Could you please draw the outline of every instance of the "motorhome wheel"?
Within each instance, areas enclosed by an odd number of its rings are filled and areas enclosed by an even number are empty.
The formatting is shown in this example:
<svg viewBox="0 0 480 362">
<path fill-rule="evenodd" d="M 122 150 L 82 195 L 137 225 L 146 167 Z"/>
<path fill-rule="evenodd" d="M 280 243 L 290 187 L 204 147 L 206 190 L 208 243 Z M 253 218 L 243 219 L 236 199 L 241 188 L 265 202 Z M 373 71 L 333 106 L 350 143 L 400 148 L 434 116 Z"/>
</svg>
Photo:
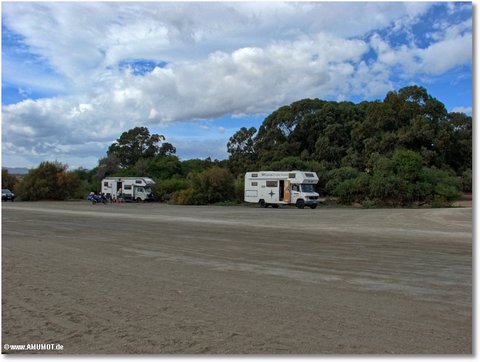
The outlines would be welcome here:
<svg viewBox="0 0 480 362">
<path fill-rule="evenodd" d="M 305 203 L 303 199 L 299 199 L 298 201 L 297 199 L 296 206 L 297 208 L 302 209 L 305 207 Z"/>
</svg>

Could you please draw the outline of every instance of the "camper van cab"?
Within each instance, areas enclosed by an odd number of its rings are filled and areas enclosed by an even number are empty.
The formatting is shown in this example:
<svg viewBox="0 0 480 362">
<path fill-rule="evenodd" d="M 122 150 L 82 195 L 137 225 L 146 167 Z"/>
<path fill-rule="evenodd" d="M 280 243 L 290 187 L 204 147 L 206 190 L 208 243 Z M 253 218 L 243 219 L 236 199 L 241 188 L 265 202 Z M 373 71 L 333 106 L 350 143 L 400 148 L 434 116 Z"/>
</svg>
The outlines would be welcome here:
<svg viewBox="0 0 480 362">
<path fill-rule="evenodd" d="M 292 204 L 300 208 L 308 206 L 313 209 L 317 207 L 319 200 L 319 194 L 315 192 L 315 186 L 319 180 L 316 172 L 302 171 L 261 171 L 257 172 L 247 172 L 245 175 L 245 190 L 244 198 L 245 202 L 257 203 L 262 207 L 266 207 L 271 206 L 275 208 L 282 204 Z"/>
<path fill-rule="evenodd" d="M 106 197 L 123 201 L 133 201 L 140 202 L 153 200 L 152 186 L 156 184 L 151 178 L 143 177 L 109 177 L 102 180 L 101 192 L 104 193 Z"/>
</svg>

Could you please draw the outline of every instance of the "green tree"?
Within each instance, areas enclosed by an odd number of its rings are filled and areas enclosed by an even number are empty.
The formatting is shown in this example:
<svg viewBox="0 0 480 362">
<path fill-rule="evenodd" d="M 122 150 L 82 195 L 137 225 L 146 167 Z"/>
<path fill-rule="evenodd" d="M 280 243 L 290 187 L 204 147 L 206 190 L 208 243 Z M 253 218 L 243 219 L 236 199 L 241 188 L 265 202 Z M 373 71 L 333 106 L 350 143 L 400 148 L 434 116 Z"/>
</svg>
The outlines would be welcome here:
<svg viewBox="0 0 480 362">
<path fill-rule="evenodd" d="M 200 173 L 213 166 L 214 164 L 210 158 L 208 158 L 203 160 L 201 159 L 195 159 L 185 160 L 181 162 L 182 174 L 182 175 L 187 176 L 191 173 Z"/>
<path fill-rule="evenodd" d="M 108 153 L 107 156 L 99 160 L 99 163 L 95 175 L 97 181 L 100 181 L 106 177 L 112 176 L 120 171 L 120 161 L 115 153 Z"/>
<path fill-rule="evenodd" d="M 74 170 L 71 173 L 77 176 L 80 182 L 80 186 L 78 192 L 79 197 L 86 195 L 92 191 L 99 191 L 100 186 L 99 185 L 99 181 L 102 179 L 97 179 L 97 174 L 98 168 L 96 168 L 89 170 L 81 167 Z"/>
<path fill-rule="evenodd" d="M 18 182 L 16 177 L 15 176 L 10 174 L 7 169 L 2 169 L 2 179 L 1 181 L 2 185 L 2 189 L 8 189 L 12 191 L 15 191 L 16 186 L 17 182 Z"/>
<path fill-rule="evenodd" d="M 446 145 L 445 141 L 449 141 L 448 130 L 448 115 L 444 105 L 428 94 L 425 88 L 413 86 L 403 88 L 397 92 L 389 92 L 383 102 L 371 102 L 366 109 L 366 115 L 364 121 L 354 125 L 352 131 L 352 139 L 353 147 L 360 156 L 365 166 L 371 153 L 379 153 L 386 156 L 392 155 L 395 150 L 399 148 L 409 149 L 420 153 L 427 165 L 441 167 L 443 153 Z"/>
<path fill-rule="evenodd" d="M 81 185 L 80 179 L 78 175 L 72 172 L 67 172 L 67 166 L 58 162 L 47 162 L 40 163 L 38 168 L 32 169 L 25 177 L 19 190 L 19 195 L 22 200 L 36 201 L 37 200 L 64 200 L 78 196 L 78 192 Z"/>
<path fill-rule="evenodd" d="M 383 204 L 391 206 L 407 206 L 417 203 L 426 203 L 438 205 L 447 205 L 460 197 L 461 184 L 459 178 L 451 175 L 446 171 L 423 166 L 424 161 L 419 153 L 409 150 L 398 150 L 390 157 L 380 157 L 376 159 L 372 177 L 370 181 L 370 191 L 368 196 L 379 204 Z"/>
<path fill-rule="evenodd" d="M 156 197 L 159 201 L 166 202 L 170 201 L 172 194 L 179 193 L 190 188 L 190 182 L 186 178 L 180 177 L 176 177 L 168 179 L 161 179 L 157 180 L 156 184 L 154 187 L 154 193 Z"/>
<path fill-rule="evenodd" d="M 449 165 L 459 176 L 468 170 L 472 171 L 472 117 L 466 115 L 466 114 L 453 112 L 448 115 L 448 123 L 449 133 L 445 132 L 444 136 L 447 140 L 442 139 L 437 148 L 444 151 L 445 164 Z"/>
<path fill-rule="evenodd" d="M 177 156 L 171 155 L 163 155 L 161 156 L 156 156 L 152 158 L 144 159 L 140 159 L 135 165 L 133 169 L 136 175 L 144 175 L 156 179 L 168 179 L 177 176 L 181 176 L 183 172 L 181 163 Z"/>
<path fill-rule="evenodd" d="M 255 138 L 254 146 L 261 163 L 269 163 L 291 155 L 295 155 L 300 153 L 300 143 L 291 138 L 294 131 L 297 125 L 298 120 L 291 106 L 283 106 L 266 118 L 260 127 Z"/>
<path fill-rule="evenodd" d="M 153 134 L 151 136 L 149 130 L 145 127 L 136 127 L 123 133 L 109 148 L 107 154 L 108 156 L 112 155 L 116 156 L 121 167 L 125 167 L 134 166 L 139 159 L 144 158 L 151 158 L 159 155 L 163 156 L 168 155 L 175 154 L 176 150 L 171 144 L 167 143 L 160 144 L 166 139 L 163 135 Z"/>
<path fill-rule="evenodd" d="M 174 198 L 177 204 L 191 204 L 198 205 L 215 203 L 220 202 L 230 201 L 235 199 L 235 180 L 231 174 L 227 169 L 216 166 L 214 166 L 209 169 L 198 174 L 194 173 L 190 174 L 189 178 L 191 186 L 188 188 L 176 194 Z"/>
<path fill-rule="evenodd" d="M 254 136 L 257 131 L 256 128 L 252 127 L 248 129 L 243 127 L 233 135 L 229 140 L 227 144 L 227 150 L 230 155 L 229 158 L 229 167 L 233 174 L 238 175 L 242 174 L 253 168 L 257 160 L 254 142 Z"/>
</svg>

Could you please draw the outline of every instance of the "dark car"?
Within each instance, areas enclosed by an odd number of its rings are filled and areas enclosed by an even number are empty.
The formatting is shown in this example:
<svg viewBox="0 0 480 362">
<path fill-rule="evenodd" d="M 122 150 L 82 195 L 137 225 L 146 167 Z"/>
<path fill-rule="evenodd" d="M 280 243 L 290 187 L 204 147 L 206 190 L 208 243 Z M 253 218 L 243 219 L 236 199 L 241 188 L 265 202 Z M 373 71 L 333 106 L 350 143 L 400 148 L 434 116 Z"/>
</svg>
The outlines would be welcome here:
<svg viewBox="0 0 480 362">
<path fill-rule="evenodd" d="M 2 189 L 2 201 L 7 201 L 9 200 L 13 202 L 15 198 L 15 194 L 13 193 L 8 189 Z"/>
</svg>

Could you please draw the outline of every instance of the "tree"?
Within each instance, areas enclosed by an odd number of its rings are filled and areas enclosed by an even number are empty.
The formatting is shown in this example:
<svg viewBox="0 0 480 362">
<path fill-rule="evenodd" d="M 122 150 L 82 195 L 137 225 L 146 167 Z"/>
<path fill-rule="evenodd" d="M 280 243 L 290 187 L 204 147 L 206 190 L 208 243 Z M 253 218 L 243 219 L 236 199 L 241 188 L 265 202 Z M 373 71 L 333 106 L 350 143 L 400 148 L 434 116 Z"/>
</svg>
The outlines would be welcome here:
<svg viewBox="0 0 480 362">
<path fill-rule="evenodd" d="M 256 128 L 252 127 L 248 129 L 243 127 L 232 136 L 227 144 L 227 150 L 230 155 L 229 160 L 229 166 L 231 171 L 236 175 L 243 174 L 250 168 L 252 168 L 256 161 L 256 153 L 254 143 L 254 136 L 257 131 Z"/>
<path fill-rule="evenodd" d="M 466 171 L 472 169 L 472 117 L 466 115 L 462 113 L 453 112 L 448 115 L 448 125 L 444 125 L 449 128 L 449 132 L 444 135 L 448 138 L 448 143 L 442 139 L 442 143 L 438 147 L 444 150 L 445 163 L 449 165 L 459 176 Z"/>
<path fill-rule="evenodd" d="M 169 155 L 162 156 L 156 156 L 152 158 L 145 159 L 141 159 L 134 165 L 135 174 L 140 175 L 145 175 L 152 178 L 157 179 L 166 179 L 182 175 L 182 166 L 177 156 Z"/>
<path fill-rule="evenodd" d="M 176 150 L 171 144 L 167 143 L 160 145 L 166 138 L 162 135 L 155 134 L 151 135 L 149 131 L 146 127 L 136 127 L 128 131 L 123 132 L 116 142 L 111 145 L 108 150 L 107 155 L 117 157 L 121 167 L 127 167 L 135 165 L 138 160 L 142 158 L 151 158 L 160 155 L 168 155 L 175 154 Z"/>
<path fill-rule="evenodd" d="M 293 133 L 297 126 L 299 119 L 295 116 L 295 112 L 291 106 L 283 106 L 274 112 L 266 118 L 260 127 L 256 136 L 254 144 L 259 160 L 263 163 L 269 163 L 291 155 L 296 155 L 300 153 L 300 142 L 293 140 Z"/>
<path fill-rule="evenodd" d="M 369 189 L 370 177 L 369 175 L 354 168 L 346 166 L 341 168 L 331 170 L 327 175 L 327 179 L 326 188 L 329 194 L 338 197 L 340 203 L 346 203 L 361 202 L 368 195 Z"/>
<path fill-rule="evenodd" d="M 25 177 L 19 190 L 19 195 L 22 200 L 36 201 L 37 200 L 64 200 L 78 196 L 78 192 L 81 182 L 77 174 L 67 171 L 68 166 L 57 162 L 47 162 L 40 163 L 38 168 L 32 169 Z"/>
<path fill-rule="evenodd" d="M 96 179 L 99 181 L 106 177 L 111 176 L 120 171 L 120 162 L 116 154 L 114 153 L 110 153 L 106 156 L 108 157 L 103 158 L 99 161 L 99 165 L 97 169 L 96 175 Z"/>
<path fill-rule="evenodd" d="M 17 184 L 17 180 L 16 177 L 10 174 L 7 169 L 2 169 L 2 178 L 1 182 L 2 184 L 2 189 L 6 189 L 15 190 L 15 185 Z"/>
<path fill-rule="evenodd" d="M 175 195 L 175 201 L 179 204 L 189 204 L 200 205 L 233 200 L 235 197 L 235 180 L 228 170 L 217 166 L 214 166 L 209 169 L 200 173 L 190 174 L 189 178 L 191 186 L 187 189 L 181 191 Z"/>
<path fill-rule="evenodd" d="M 370 191 L 368 196 L 379 204 L 383 204 L 391 206 L 406 206 L 416 203 L 427 203 L 440 206 L 448 204 L 460 197 L 461 184 L 459 178 L 452 176 L 446 171 L 434 168 L 424 167 L 424 161 L 419 153 L 409 150 L 396 150 L 391 157 L 377 157 L 370 183 Z"/>
<path fill-rule="evenodd" d="M 352 141 L 353 147 L 360 156 L 365 166 L 371 154 L 376 153 L 389 156 L 398 148 L 409 149 L 420 153 L 428 166 L 442 167 L 443 152 L 446 146 L 445 141 L 451 140 L 443 126 L 448 121 L 447 112 L 444 105 L 436 99 L 429 95 L 425 88 L 414 86 L 410 86 L 401 89 L 397 92 L 393 91 L 388 93 L 383 102 L 376 102 L 370 103 L 366 110 L 365 120 L 354 125 L 352 131 Z M 440 141 L 443 136 L 443 142 Z"/>
<path fill-rule="evenodd" d="M 208 158 L 204 160 L 200 159 L 194 159 L 186 160 L 181 162 L 182 174 L 182 175 L 187 176 L 191 173 L 199 173 L 204 171 L 212 166 L 213 166 L 213 164 L 210 158 Z"/>
</svg>

